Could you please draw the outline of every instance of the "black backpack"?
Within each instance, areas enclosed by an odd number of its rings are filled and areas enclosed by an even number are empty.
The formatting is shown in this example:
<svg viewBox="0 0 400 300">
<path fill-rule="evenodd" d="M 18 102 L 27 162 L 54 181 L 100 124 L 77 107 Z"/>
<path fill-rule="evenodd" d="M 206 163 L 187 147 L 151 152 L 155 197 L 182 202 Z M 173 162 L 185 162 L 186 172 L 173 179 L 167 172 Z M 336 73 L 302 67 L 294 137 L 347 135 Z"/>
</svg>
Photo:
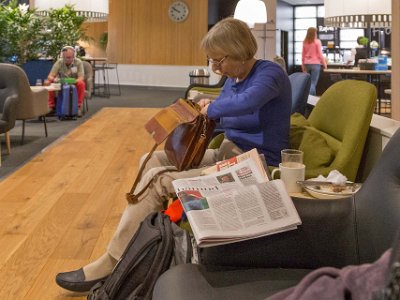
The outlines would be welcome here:
<svg viewBox="0 0 400 300">
<path fill-rule="evenodd" d="M 100 282 L 93 287 L 88 296 L 88 300 L 123 299 L 151 299 L 154 286 L 159 276 L 173 265 L 190 262 L 192 254 L 191 240 L 188 233 L 170 221 L 169 217 L 157 212 L 148 215 L 142 222 L 138 230 L 129 243 L 125 251 L 115 267 L 111 275 L 104 281 Z"/>
</svg>

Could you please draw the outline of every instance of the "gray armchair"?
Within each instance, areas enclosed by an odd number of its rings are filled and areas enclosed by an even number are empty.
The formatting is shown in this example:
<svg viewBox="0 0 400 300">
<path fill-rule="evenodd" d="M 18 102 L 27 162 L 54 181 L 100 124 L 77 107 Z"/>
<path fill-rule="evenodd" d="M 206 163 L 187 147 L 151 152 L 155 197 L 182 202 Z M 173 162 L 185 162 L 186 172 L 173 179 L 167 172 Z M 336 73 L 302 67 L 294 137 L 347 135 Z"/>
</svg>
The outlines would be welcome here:
<svg viewBox="0 0 400 300">
<path fill-rule="evenodd" d="M 378 259 L 383 252 L 392 246 L 392 242 L 400 225 L 400 161 L 397 156 L 400 145 L 400 129 L 390 140 L 360 191 L 350 198 L 326 200 L 293 198 L 296 207 L 303 222 L 301 226 L 296 230 L 234 244 L 201 249 L 201 265 L 188 264 L 176 266 L 164 273 L 157 282 L 153 294 L 153 300 L 186 299 L 196 300 L 205 299 L 264 299 L 283 289 L 296 285 L 302 278 L 312 270 L 321 267 L 328 266 L 340 268 L 348 265 L 370 263 Z M 175 286 L 180 288 L 170 288 Z"/>
<path fill-rule="evenodd" d="M 11 151 L 11 145 L 9 132 L 15 125 L 17 105 L 18 105 L 18 99 L 16 94 L 7 96 L 2 93 L 0 88 L 0 104 L 2 108 L 2 112 L 0 116 L 0 134 L 5 133 L 5 140 L 8 153 L 9 155 Z M 1 165 L 1 148 L 0 150 L 0 167 Z M 5 101 L 2 99 L 5 98 Z"/>
<path fill-rule="evenodd" d="M 48 90 L 42 89 L 35 91 L 31 90 L 27 76 L 21 68 L 15 65 L 0 63 L 0 86 L 3 86 L 17 95 L 19 100 L 17 105 L 16 120 L 23 120 L 22 131 L 22 142 L 23 144 L 25 133 L 25 120 L 42 117 L 45 131 L 45 135 L 47 138 L 47 127 L 45 115 L 49 112 L 48 101 Z"/>
<path fill-rule="evenodd" d="M 89 62 L 85 61 L 82 61 L 84 69 L 84 79 L 86 87 L 85 91 L 84 102 L 82 108 L 82 113 L 84 114 L 89 110 L 88 107 L 88 100 L 91 99 L 93 87 L 93 71 L 92 66 Z"/>
</svg>

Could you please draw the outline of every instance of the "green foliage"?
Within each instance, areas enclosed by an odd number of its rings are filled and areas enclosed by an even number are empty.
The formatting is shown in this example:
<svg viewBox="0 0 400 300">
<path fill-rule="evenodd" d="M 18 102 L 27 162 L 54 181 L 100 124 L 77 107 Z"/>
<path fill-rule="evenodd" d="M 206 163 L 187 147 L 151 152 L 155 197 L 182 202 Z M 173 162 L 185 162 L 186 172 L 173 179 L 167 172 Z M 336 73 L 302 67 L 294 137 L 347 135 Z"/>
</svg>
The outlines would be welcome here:
<svg viewBox="0 0 400 300">
<path fill-rule="evenodd" d="M 31 9 L 27 4 L 19 5 L 17 0 L 13 0 L 8 4 L 4 6 L 4 1 L 0 2 L 0 62 L 7 61 L 11 56 L 17 59 L 16 63 L 21 65 L 27 61 L 41 57 L 48 57 L 56 60 L 62 47 L 68 45 L 75 46 L 78 40 L 83 40 L 87 39 L 83 25 L 86 17 L 78 15 L 73 6 L 69 5 L 59 9 L 52 9 L 46 12 L 44 16 L 38 15 L 36 9 Z"/>
<path fill-rule="evenodd" d="M 368 38 L 363 36 L 364 37 L 360 37 L 359 40 L 359 44 L 365 46 L 367 46 L 369 41 L 369 40 Z"/>
<path fill-rule="evenodd" d="M 100 48 L 101 47 L 104 51 L 107 47 L 108 41 L 108 32 L 102 32 L 104 33 L 100 36 L 99 41 Z"/>
<path fill-rule="evenodd" d="M 24 64 L 27 60 L 37 58 L 41 48 L 40 42 L 42 38 L 42 23 L 39 17 L 35 14 L 35 10 L 29 9 L 27 5 L 18 5 L 17 1 L 13 0 L 6 6 L 0 6 L 0 60 L 3 61 L 10 57 L 15 56 L 18 64 Z"/>
<path fill-rule="evenodd" d="M 77 41 L 81 39 L 88 39 L 82 26 L 85 20 L 85 17 L 79 16 L 71 5 L 66 5 L 65 7 L 58 9 L 50 9 L 50 10 L 45 18 L 45 25 L 46 33 L 44 39 L 44 52 L 47 56 L 56 60 L 62 48 L 67 45 L 73 46 L 76 45 Z"/>
</svg>

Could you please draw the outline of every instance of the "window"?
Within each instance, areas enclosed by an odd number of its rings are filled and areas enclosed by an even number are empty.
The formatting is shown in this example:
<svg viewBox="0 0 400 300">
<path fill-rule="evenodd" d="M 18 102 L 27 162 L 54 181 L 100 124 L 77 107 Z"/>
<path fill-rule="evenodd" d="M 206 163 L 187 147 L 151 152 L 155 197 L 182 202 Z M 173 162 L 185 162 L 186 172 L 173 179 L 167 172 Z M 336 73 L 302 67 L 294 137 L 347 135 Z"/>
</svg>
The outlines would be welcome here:
<svg viewBox="0 0 400 300">
<path fill-rule="evenodd" d="M 305 37 L 307 29 L 310 27 L 317 27 L 320 31 L 324 23 L 323 19 L 325 15 L 325 9 L 323 5 L 311 5 L 307 6 L 294 6 L 294 43 L 293 47 L 294 51 L 294 65 L 301 65 L 302 44 Z M 330 60 L 337 60 L 337 59 L 346 61 L 348 56 L 350 55 L 351 49 L 357 45 L 356 41 L 358 36 L 365 36 L 364 29 L 341 29 L 325 28 L 325 31 L 319 32 L 319 37 L 321 40 L 323 45 L 324 51 Z M 325 50 L 327 41 L 332 41 L 334 41 L 335 46 L 339 46 L 332 51 Z"/>
<path fill-rule="evenodd" d="M 364 36 L 364 29 L 340 29 L 340 48 L 347 48 L 351 49 L 355 47 L 357 44 L 357 38 L 360 36 Z"/>
<path fill-rule="evenodd" d="M 317 6 L 295 6 L 294 11 L 294 53 L 295 65 L 301 65 L 301 60 L 302 44 L 304 39 L 306 35 L 307 29 L 310 27 L 317 27 L 317 17 L 324 17 L 324 7 L 321 5 Z"/>
</svg>

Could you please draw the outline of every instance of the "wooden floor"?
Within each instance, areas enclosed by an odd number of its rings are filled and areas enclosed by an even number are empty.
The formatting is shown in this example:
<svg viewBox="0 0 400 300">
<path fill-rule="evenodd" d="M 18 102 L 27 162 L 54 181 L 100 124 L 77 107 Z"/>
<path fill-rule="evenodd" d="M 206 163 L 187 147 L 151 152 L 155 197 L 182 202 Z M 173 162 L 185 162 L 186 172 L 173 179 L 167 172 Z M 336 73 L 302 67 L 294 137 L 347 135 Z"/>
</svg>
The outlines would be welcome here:
<svg viewBox="0 0 400 300">
<path fill-rule="evenodd" d="M 126 205 L 124 194 L 129 190 L 137 171 L 137 164 L 141 155 L 150 150 L 153 142 L 151 138 L 143 128 L 143 124 L 159 110 L 150 108 L 104 108 L 92 118 L 53 144 L 20 169 L 0 182 L 0 299 L 86 299 L 85 295 L 68 292 L 58 287 L 54 279 L 57 272 L 76 269 L 96 258 L 104 252 L 118 222 L 122 211 Z"/>
</svg>

